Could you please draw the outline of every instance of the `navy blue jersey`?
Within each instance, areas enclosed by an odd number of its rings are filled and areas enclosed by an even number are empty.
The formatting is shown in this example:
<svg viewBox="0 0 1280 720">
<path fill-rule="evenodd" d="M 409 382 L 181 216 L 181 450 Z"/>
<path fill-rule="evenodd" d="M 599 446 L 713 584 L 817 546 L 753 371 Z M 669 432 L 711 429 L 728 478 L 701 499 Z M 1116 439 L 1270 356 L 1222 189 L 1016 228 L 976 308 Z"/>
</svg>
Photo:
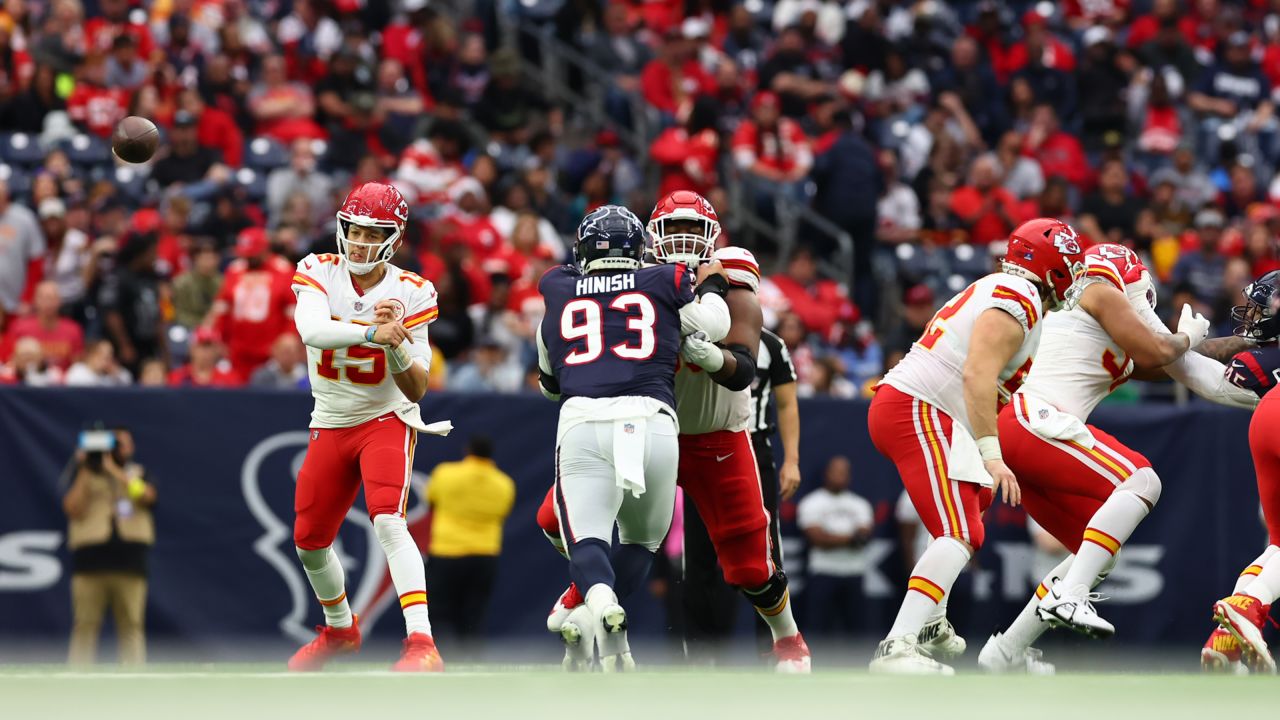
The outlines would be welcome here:
<svg viewBox="0 0 1280 720">
<path fill-rule="evenodd" d="M 545 274 L 538 285 L 547 309 L 540 329 L 554 375 L 559 382 L 561 398 L 590 397 L 647 396 L 675 407 L 674 379 L 681 342 L 680 307 L 694 301 L 692 274 L 681 264 L 667 264 L 619 272 L 582 274 L 572 266 L 555 267 Z"/>
<path fill-rule="evenodd" d="M 1226 376 L 1231 383 L 1239 387 L 1251 390 L 1261 398 L 1280 381 L 1280 347 L 1270 346 L 1256 348 L 1241 352 L 1234 356 L 1227 365 Z"/>
</svg>

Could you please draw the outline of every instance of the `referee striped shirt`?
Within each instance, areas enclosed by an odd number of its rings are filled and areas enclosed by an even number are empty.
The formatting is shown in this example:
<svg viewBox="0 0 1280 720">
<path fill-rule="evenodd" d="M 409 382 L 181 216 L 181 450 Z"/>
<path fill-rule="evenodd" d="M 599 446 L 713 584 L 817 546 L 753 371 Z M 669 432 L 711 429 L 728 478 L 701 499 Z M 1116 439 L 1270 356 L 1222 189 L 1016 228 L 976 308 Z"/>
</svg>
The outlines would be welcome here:
<svg viewBox="0 0 1280 720">
<path fill-rule="evenodd" d="M 776 411 L 773 393 L 773 387 L 796 382 L 796 374 L 790 355 L 784 344 L 778 336 L 765 328 L 762 332 L 757 358 L 757 370 L 751 389 L 753 405 L 753 417 L 751 428 L 753 434 L 762 432 L 771 436 L 776 430 Z"/>
</svg>

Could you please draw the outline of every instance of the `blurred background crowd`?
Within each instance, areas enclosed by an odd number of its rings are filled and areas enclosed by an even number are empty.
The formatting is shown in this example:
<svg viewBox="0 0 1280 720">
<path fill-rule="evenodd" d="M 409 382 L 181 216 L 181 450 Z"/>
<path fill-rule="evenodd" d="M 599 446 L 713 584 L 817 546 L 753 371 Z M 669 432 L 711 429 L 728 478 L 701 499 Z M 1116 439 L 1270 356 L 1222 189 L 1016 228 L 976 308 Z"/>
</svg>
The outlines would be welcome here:
<svg viewBox="0 0 1280 720">
<path fill-rule="evenodd" d="M 858 397 L 905 352 L 940 304 L 993 266 L 1009 230 L 1031 216 L 1059 216 L 1092 240 L 1124 243 L 1140 251 L 1159 283 L 1163 310 L 1188 300 L 1230 332 L 1226 310 L 1250 277 L 1279 267 L 1280 181 L 1271 182 L 1280 149 L 1272 90 L 1280 90 L 1280 0 L 1070 0 L 1060 3 L 912 0 L 454 0 L 3 0 L 0 26 L 0 382 L 36 385 L 188 385 L 306 387 L 305 357 L 290 321 L 292 264 L 309 252 L 334 252 L 334 210 L 351 187 L 372 179 L 394 182 L 411 201 L 412 223 L 394 263 L 429 278 L 440 292 L 440 318 L 433 326 L 433 387 L 467 391 L 534 392 L 532 330 L 542 317 L 536 282 L 545 269 L 568 258 L 567 242 L 584 212 L 604 203 L 624 202 L 644 218 L 659 195 L 682 187 L 702 192 L 719 209 L 726 241 L 755 250 L 769 275 L 761 290 L 767 322 L 792 350 L 802 396 Z M 107 138 L 128 113 L 155 119 L 164 136 L 161 152 L 145 166 L 115 161 Z"/>
</svg>

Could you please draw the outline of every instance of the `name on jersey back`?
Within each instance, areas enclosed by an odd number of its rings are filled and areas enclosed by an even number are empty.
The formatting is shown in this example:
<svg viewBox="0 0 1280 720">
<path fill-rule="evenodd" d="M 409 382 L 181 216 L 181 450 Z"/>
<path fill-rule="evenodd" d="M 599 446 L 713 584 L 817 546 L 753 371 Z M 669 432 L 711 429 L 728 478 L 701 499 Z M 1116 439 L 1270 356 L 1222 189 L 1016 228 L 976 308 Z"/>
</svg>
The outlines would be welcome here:
<svg viewBox="0 0 1280 720">
<path fill-rule="evenodd" d="M 633 273 L 628 272 L 606 275 L 599 275 L 585 276 L 576 281 L 575 294 L 578 296 L 622 291 L 635 289 L 635 277 Z"/>
</svg>

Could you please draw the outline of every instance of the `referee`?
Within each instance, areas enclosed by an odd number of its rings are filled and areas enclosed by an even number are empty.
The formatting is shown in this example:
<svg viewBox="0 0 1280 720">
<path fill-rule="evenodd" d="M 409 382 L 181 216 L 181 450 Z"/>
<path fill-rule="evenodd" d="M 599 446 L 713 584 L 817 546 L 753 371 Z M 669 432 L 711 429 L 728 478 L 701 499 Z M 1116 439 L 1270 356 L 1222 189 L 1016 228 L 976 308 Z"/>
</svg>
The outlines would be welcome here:
<svg viewBox="0 0 1280 720">
<path fill-rule="evenodd" d="M 771 551 L 776 568 L 783 571 L 778 512 L 779 497 L 790 500 L 800 485 L 799 456 L 799 421 L 795 370 L 785 345 L 777 335 L 764 329 L 758 353 L 756 377 L 751 388 L 753 409 L 752 432 L 753 445 L 761 479 L 763 502 L 770 516 Z M 683 588 L 686 655 L 695 662 L 714 662 L 722 645 L 728 642 L 733 631 L 740 595 L 723 581 L 715 553 L 704 524 L 691 503 L 684 503 L 684 559 Z M 771 439 L 776 430 L 781 435 L 784 463 L 776 470 Z M 763 646 L 772 650 L 772 637 L 766 624 L 757 618 L 757 634 Z"/>
</svg>

